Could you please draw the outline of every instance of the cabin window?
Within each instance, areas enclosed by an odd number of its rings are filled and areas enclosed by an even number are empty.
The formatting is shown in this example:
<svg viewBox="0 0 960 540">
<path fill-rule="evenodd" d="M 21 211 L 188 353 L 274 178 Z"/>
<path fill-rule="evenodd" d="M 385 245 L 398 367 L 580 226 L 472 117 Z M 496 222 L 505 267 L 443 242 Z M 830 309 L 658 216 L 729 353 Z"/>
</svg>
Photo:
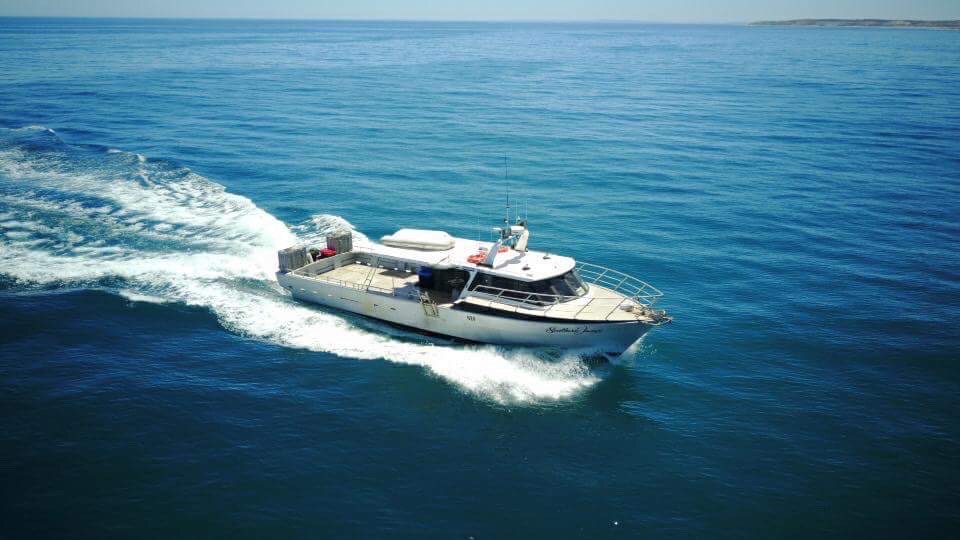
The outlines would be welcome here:
<svg viewBox="0 0 960 540">
<path fill-rule="evenodd" d="M 538 293 L 544 295 L 567 296 L 582 296 L 587 293 L 587 287 L 573 270 L 562 275 L 538 281 L 525 281 L 506 278 L 485 273 L 479 273 L 471 284 L 470 290 L 474 290 L 479 286 L 491 287 L 515 292 L 502 294 L 503 297 L 525 299 L 532 293 Z M 548 297 L 540 298 L 534 295 L 530 300 L 547 300 Z"/>
<path fill-rule="evenodd" d="M 587 291 L 586 287 L 575 271 L 571 271 L 550 280 L 551 286 L 554 290 L 561 291 L 566 291 L 555 293 L 570 296 L 583 296 Z"/>
</svg>

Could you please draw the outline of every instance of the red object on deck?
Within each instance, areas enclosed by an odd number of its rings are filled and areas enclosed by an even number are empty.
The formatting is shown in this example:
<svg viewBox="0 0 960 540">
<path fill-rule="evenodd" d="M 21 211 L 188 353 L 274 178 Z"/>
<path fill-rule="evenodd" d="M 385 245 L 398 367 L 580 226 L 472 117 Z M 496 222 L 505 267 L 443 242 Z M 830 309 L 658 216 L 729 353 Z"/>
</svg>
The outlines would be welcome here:
<svg viewBox="0 0 960 540">
<path fill-rule="evenodd" d="M 476 264 L 482 263 L 486 257 L 486 252 L 482 252 L 468 256 L 467 260 L 469 263 Z"/>
<path fill-rule="evenodd" d="M 329 248 L 324 248 L 320 250 L 320 252 L 321 258 L 325 258 L 335 256 L 337 252 L 333 249 Z"/>
</svg>

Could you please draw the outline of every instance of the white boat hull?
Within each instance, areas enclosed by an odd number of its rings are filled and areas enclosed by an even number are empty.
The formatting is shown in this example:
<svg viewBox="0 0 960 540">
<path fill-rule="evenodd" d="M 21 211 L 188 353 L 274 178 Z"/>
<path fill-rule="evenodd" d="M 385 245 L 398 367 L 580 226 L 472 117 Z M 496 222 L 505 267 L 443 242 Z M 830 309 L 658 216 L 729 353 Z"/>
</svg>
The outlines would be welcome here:
<svg viewBox="0 0 960 540">
<path fill-rule="evenodd" d="M 411 298 L 379 293 L 298 276 L 291 273 L 277 273 L 278 282 L 297 299 L 339 309 L 422 331 L 475 342 L 503 345 L 528 346 L 545 346 L 569 349 L 591 349 L 610 354 L 621 354 L 653 327 L 640 321 L 618 322 L 583 322 L 556 320 L 541 320 L 520 319 L 472 312 L 454 308 L 450 305 L 438 305 L 435 316 L 429 313 L 415 296 Z"/>
</svg>

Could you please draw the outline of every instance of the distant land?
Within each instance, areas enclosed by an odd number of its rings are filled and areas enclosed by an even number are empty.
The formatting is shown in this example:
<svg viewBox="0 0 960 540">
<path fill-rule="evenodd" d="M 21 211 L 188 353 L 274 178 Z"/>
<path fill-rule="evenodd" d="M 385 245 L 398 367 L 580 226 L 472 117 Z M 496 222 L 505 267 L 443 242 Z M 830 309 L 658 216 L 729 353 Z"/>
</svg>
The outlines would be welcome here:
<svg viewBox="0 0 960 540">
<path fill-rule="evenodd" d="M 960 29 L 960 20 L 910 20 L 888 19 L 792 19 L 794 20 L 770 21 L 761 21 L 750 23 L 752 25 L 779 26 L 818 26 L 841 27 L 885 27 L 908 28 L 937 28 Z"/>
</svg>

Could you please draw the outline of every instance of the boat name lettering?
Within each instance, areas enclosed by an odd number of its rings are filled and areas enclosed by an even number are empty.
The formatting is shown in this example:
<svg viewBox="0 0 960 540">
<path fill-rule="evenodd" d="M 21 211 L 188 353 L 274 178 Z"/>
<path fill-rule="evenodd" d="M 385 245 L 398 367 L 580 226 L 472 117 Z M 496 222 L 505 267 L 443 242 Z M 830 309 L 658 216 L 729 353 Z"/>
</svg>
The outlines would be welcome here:
<svg viewBox="0 0 960 540">
<path fill-rule="evenodd" d="M 546 333 L 551 334 L 575 334 L 575 335 L 591 333 L 601 333 L 602 329 L 592 329 L 586 326 L 582 327 L 560 327 L 560 328 L 552 326 L 546 329 Z"/>
</svg>

